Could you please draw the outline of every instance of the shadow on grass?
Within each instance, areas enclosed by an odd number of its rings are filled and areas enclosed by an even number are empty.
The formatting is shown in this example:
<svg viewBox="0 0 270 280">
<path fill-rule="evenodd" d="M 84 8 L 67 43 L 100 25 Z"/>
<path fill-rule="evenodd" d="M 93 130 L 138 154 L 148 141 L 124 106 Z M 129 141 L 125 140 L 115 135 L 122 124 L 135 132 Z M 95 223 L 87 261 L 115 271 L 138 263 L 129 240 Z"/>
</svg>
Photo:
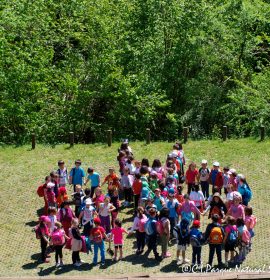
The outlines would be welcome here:
<svg viewBox="0 0 270 280">
<path fill-rule="evenodd" d="M 37 215 L 39 216 L 43 215 L 44 212 L 44 208 L 43 207 L 41 208 L 36 210 Z"/>
<path fill-rule="evenodd" d="M 25 225 L 30 227 L 34 227 L 39 223 L 36 221 L 30 221 L 26 223 L 25 224 Z"/>
<path fill-rule="evenodd" d="M 40 263 L 37 259 L 35 262 L 31 262 L 23 265 L 22 268 L 25 270 L 36 269 Z"/>
<path fill-rule="evenodd" d="M 31 258 L 33 260 L 37 260 L 37 262 L 40 258 L 41 254 L 40 253 L 36 253 L 32 255 Z"/>
<path fill-rule="evenodd" d="M 130 217 L 124 218 L 122 221 L 122 223 L 132 222 L 134 219 L 134 217 L 132 216 Z"/>
</svg>

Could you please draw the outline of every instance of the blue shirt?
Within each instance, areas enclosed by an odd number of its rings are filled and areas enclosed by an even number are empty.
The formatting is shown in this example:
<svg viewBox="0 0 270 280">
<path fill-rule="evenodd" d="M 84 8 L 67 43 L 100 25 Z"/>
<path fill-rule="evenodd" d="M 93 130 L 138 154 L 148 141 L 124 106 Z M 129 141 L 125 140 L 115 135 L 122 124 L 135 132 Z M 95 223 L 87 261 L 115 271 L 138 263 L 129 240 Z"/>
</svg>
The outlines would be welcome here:
<svg viewBox="0 0 270 280">
<path fill-rule="evenodd" d="M 213 187 L 214 186 L 216 181 L 217 173 L 218 175 L 219 170 L 212 169 L 214 170 L 210 171 L 212 172 L 211 175 L 211 179 Z"/>
<path fill-rule="evenodd" d="M 72 184 L 75 185 L 77 184 L 82 185 L 83 183 L 83 177 L 85 177 L 85 173 L 83 169 L 84 168 L 78 167 L 80 168 L 72 168 L 70 172 L 70 176 L 72 177 Z"/>
<path fill-rule="evenodd" d="M 177 208 L 179 204 L 177 200 L 178 199 L 173 199 L 173 201 L 168 200 L 167 204 L 167 208 L 169 208 L 169 217 L 172 218 L 176 218 L 178 215 L 176 211 L 176 207 Z"/>
<path fill-rule="evenodd" d="M 100 176 L 99 173 L 95 172 L 94 171 L 92 175 L 88 175 L 88 179 L 91 180 L 91 186 L 93 187 L 95 187 L 99 186 L 99 180 Z"/>
</svg>

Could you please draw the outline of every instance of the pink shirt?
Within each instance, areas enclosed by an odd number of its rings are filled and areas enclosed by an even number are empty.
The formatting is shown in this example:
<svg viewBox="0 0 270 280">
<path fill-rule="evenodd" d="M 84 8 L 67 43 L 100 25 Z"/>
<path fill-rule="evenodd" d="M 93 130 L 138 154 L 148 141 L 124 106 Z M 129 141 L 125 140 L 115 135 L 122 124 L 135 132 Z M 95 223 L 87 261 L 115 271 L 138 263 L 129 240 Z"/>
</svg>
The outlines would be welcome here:
<svg viewBox="0 0 270 280">
<path fill-rule="evenodd" d="M 243 218 L 245 221 L 245 216 L 244 209 L 243 205 L 239 204 L 238 206 L 235 206 L 233 203 L 228 211 L 227 215 L 230 215 L 236 219 L 239 218 Z"/>
<path fill-rule="evenodd" d="M 116 227 L 112 229 L 111 232 L 113 235 L 113 240 L 115 245 L 122 245 L 123 243 L 123 233 L 125 232 L 124 228 L 123 228 Z"/>
<path fill-rule="evenodd" d="M 180 211 L 181 213 L 184 212 L 188 213 L 193 212 L 194 214 L 196 213 L 200 215 L 200 212 L 193 201 L 188 201 L 190 202 L 185 202 L 183 203 L 181 208 Z"/>
<path fill-rule="evenodd" d="M 246 216 L 245 219 L 245 224 L 248 230 L 250 230 L 254 228 L 256 224 L 257 220 L 257 218 L 253 215 L 249 216 Z"/>
</svg>

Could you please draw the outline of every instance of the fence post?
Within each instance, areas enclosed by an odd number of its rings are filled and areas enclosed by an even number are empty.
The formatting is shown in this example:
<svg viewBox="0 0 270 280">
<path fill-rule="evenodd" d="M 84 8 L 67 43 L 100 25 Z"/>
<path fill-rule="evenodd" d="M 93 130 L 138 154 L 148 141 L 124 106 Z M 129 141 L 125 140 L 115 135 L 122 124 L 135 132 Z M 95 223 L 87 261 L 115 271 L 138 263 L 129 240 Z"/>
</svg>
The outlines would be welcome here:
<svg viewBox="0 0 270 280">
<path fill-rule="evenodd" d="M 264 141 L 265 137 L 265 126 L 261 126 L 260 128 L 261 140 L 262 141 Z"/>
<path fill-rule="evenodd" d="M 70 132 L 69 134 L 70 138 L 70 147 L 73 147 L 74 145 L 74 132 Z"/>
<path fill-rule="evenodd" d="M 32 143 L 32 150 L 34 150 L 36 145 L 36 137 L 35 133 L 32 133 L 31 137 Z"/>
<path fill-rule="evenodd" d="M 112 143 L 112 130 L 107 130 L 107 142 L 109 147 L 111 147 Z"/>
<path fill-rule="evenodd" d="M 148 127 L 146 130 L 146 144 L 150 144 L 150 140 L 151 138 L 150 134 L 150 130 Z"/>
<path fill-rule="evenodd" d="M 223 130 L 222 135 L 223 141 L 226 141 L 227 139 L 227 132 L 228 134 L 227 126 L 223 126 Z"/>
<path fill-rule="evenodd" d="M 183 129 L 184 143 L 187 143 L 188 137 L 188 127 L 184 127 Z"/>
</svg>

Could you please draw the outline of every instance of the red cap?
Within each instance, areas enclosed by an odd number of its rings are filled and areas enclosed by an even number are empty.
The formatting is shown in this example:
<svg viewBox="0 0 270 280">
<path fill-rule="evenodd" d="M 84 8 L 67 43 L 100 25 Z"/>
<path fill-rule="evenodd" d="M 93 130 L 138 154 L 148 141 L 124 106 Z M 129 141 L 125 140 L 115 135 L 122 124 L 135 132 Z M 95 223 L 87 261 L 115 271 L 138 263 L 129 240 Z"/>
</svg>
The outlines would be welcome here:
<svg viewBox="0 0 270 280">
<path fill-rule="evenodd" d="M 95 224 L 99 224 L 100 226 L 101 222 L 100 218 L 96 217 L 95 219 L 94 217 L 94 222 Z"/>
<path fill-rule="evenodd" d="M 198 220 L 194 220 L 193 225 L 195 227 L 200 227 L 200 221 Z"/>
</svg>

